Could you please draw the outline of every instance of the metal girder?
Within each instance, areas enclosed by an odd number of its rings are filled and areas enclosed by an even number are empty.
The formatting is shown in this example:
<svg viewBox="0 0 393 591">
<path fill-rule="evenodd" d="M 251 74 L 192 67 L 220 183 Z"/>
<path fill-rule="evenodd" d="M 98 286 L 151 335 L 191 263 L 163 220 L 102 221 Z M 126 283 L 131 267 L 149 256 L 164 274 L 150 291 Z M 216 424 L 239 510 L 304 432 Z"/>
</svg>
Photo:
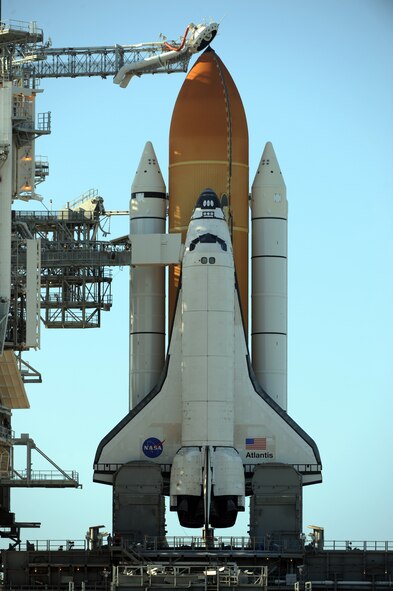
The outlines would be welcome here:
<svg viewBox="0 0 393 591">
<path fill-rule="evenodd" d="M 118 45 L 114 46 L 83 48 L 56 48 L 46 49 L 34 54 L 37 61 L 24 63 L 22 67 L 23 71 L 28 73 L 33 78 L 89 77 L 98 76 L 104 78 L 108 76 L 115 76 L 119 69 L 124 65 L 137 62 L 162 51 L 162 44 L 152 44 L 139 47 Z M 190 59 L 190 55 L 179 61 L 152 67 L 151 72 L 160 73 L 186 72 Z M 25 53 L 25 60 L 29 59 L 29 53 Z M 149 73 L 148 68 L 145 73 Z"/>
</svg>

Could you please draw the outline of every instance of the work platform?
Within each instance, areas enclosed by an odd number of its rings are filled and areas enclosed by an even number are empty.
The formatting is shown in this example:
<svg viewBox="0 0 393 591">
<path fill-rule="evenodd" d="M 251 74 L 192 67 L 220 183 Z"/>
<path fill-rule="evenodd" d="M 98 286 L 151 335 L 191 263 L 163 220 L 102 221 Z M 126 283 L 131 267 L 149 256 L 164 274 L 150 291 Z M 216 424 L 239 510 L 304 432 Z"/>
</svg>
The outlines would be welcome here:
<svg viewBox="0 0 393 591">
<path fill-rule="evenodd" d="M 43 32 L 41 28 L 38 28 L 35 22 L 26 23 L 21 21 L 13 21 L 0 23 L 0 45 L 21 44 L 21 45 L 30 44 L 43 43 Z"/>
<path fill-rule="evenodd" d="M 40 315 L 47 328 L 95 328 L 101 325 L 101 313 L 111 309 L 112 303 L 111 285 L 113 267 L 129 266 L 131 258 L 129 240 L 116 244 L 110 241 L 97 239 L 106 213 L 103 207 L 103 200 L 95 190 L 91 190 L 75 202 L 67 204 L 62 211 L 13 211 L 13 237 L 11 258 L 13 283 L 11 314 L 6 339 L 6 346 L 14 350 L 25 351 L 31 344 L 26 336 L 27 325 L 27 306 L 25 300 L 27 269 L 34 269 L 34 293 L 39 292 L 39 299 L 36 303 L 36 319 L 38 323 Z M 33 260 L 31 252 L 35 245 L 39 252 Z"/>
<path fill-rule="evenodd" d="M 217 537 L 208 542 L 198 537 L 168 537 L 164 539 L 146 538 L 143 543 L 133 544 L 123 540 L 117 544 L 89 547 L 86 541 L 28 541 L 21 549 L 2 551 L 2 562 L 4 575 L 3 590 L 30 589 L 40 587 L 47 589 L 120 589 L 126 591 L 141 589 L 193 589 L 197 591 L 261 588 L 267 591 L 289 589 L 323 589 L 327 590 L 348 589 L 388 589 L 393 587 L 393 542 L 326 542 L 324 548 L 319 548 L 312 543 L 306 544 L 300 539 L 297 548 L 286 548 L 280 545 L 280 540 L 254 539 L 246 537 Z"/>
<path fill-rule="evenodd" d="M 71 470 L 61 472 L 53 470 L 43 470 L 29 471 L 25 470 L 19 471 L 14 470 L 12 477 L 1 477 L 1 485 L 4 486 L 16 488 L 81 488 L 79 481 L 79 475 L 77 471 Z"/>
</svg>

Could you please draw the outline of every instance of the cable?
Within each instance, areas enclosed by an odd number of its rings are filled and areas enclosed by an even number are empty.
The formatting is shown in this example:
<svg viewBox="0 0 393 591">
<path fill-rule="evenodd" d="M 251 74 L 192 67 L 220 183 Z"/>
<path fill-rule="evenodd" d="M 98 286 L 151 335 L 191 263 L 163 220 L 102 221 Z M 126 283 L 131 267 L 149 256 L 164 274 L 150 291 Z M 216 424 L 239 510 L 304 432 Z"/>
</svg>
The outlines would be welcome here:
<svg viewBox="0 0 393 591">
<path fill-rule="evenodd" d="M 173 46 L 168 43 L 165 42 L 164 45 L 170 50 L 176 51 L 179 52 L 182 50 L 185 44 L 186 40 L 189 30 L 189 26 L 187 26 L 181 45 L 178 47 Z"/>
</svg>

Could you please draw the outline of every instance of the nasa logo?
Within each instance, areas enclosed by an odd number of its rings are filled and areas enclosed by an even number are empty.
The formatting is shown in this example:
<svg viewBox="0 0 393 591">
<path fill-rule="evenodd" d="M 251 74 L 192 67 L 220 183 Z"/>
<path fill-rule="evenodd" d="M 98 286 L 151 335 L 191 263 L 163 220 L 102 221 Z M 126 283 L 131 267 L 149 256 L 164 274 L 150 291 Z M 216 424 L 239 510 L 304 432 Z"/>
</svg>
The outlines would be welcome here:
<svg viewBox="0 0 393 591">
<path fill-rule="evenodd" d="M 160 440 L 154 437 L 150 437 L 144 441 L 142 445 L 142 450 L 145 455 L 150 458 L 155 458 L 161 455 L 163 451 L 163 445 L 164 441 L 160 441 Z"/>
</svg>

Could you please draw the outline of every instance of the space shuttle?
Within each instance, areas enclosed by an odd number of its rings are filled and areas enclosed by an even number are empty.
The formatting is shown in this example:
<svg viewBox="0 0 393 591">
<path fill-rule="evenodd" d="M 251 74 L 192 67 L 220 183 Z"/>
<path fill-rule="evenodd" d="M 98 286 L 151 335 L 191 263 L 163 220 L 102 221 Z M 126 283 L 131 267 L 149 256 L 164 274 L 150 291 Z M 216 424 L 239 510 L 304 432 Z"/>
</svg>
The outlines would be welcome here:
<svg viewBox="0 0 393 591">
<path fill-rule="evenodd" d="M 287 414 L 287 211 L 286 188 L 272 144 L 266 143 L 249 198 L 248 177 L 248 131 L 243 106 L 235 84 L 220 58 L 210 48 L 201 55 L 188 75 L 179 94 L 172 117 L 169 147 L 169 198 L 152 143 L 146 144 L 131 190 L 130 213 L 130 237 L 132 252 L 130 279 L 130 411 L 102 440 L 98 447 L 94 463 L 94 481 L 113 485 L 119 469 L 124 466 L 143 466 L 159 468 L 163 477 L 163 493 L 170 498 L 170 509 L 177 512 L 180 525 L 192 528 L 226 528 L 235 525 L 238 512 L 245 510 L 245 497 L 251 493 L 250 483 L 256 470 L 266 466 L 290 466 L 298 476 L 302 486 L 321 482 L 321 461 L 316 442 Z M 249 259 L 249 217 L 252 221 L 252 284 L 248 277 Z M 169 302 L 166 310 L 165 267 L 169 266 Z M 248 304 L 251 283 L 251 333 L 248 329 Z M 165 352 L 165 320 L 169 325 L 168 346 Z M 168 200 L 169 204 L 169 233 L 166 232 Z M 252 360 L 248 348 L 249 335 L 252 343 Z"/>
</svg>

